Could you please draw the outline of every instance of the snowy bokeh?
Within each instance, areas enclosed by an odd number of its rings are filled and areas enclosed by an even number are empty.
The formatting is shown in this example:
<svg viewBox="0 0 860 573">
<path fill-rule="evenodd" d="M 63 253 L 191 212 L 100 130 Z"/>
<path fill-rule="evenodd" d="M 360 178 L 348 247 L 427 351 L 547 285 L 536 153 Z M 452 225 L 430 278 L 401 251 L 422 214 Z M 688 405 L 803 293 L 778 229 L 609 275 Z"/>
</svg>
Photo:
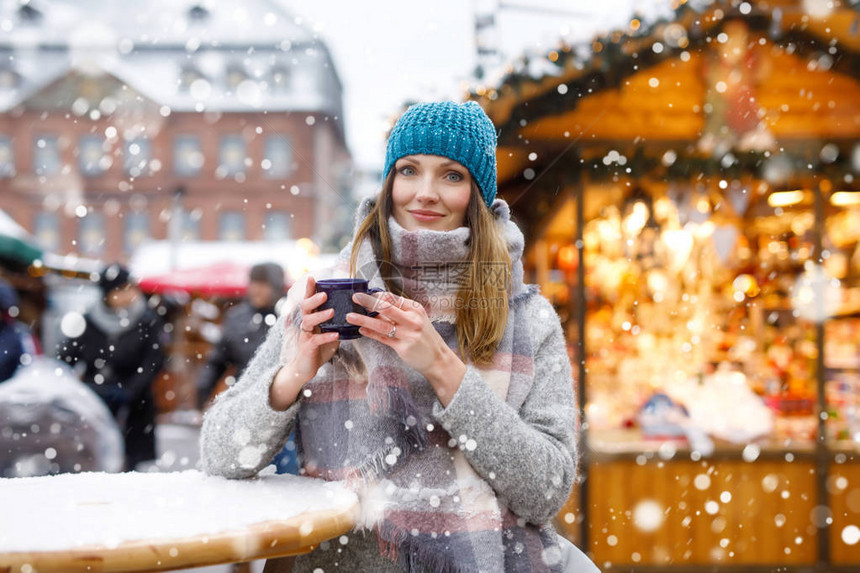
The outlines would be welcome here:
<svg viewBox="0 0 860 573">
<path fill-rule="evenodd" d="M 633 522 L 638 529 L 644 532 L 651 532 L 655 531 L 661 527 L 665 519 L 664 509 L 660 503 L 654 500 L 642 500 L 633 508 Z"/>
<path fill-rule="evenodd" d="M 69 338 L 78 338 L 86 331 L 86 321 L 83 315 L 78 312 L 67 312 L 62 318 L 60 324 L 60 329 L 63 335 Z"/>
<path fill-rule="evenodd" d="M 841 532 L 841 538 L 844 543 L 848 545 L 856 545 L 860 540 L 860 527 L 853 525 L 849 525 L 844 528 Z"/>
<path fill-rule="evenodd" d="M 810 264 L 797 279 L 791 290 L 791 303 L 798 316 L 806 320 L 819 323 L 834 315 L 840 307 L 842 294 L 840 287 L 840 281 L 830 276 L 824 266 Z"/>
</svg>

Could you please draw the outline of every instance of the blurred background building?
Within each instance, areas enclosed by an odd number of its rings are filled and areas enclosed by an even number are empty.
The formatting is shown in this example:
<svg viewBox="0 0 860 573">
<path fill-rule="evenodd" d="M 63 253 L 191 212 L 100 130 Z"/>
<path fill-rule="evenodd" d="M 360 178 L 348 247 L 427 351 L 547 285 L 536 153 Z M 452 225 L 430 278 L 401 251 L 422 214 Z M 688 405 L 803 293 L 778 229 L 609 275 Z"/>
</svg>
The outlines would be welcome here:
<svg viewBox="0 0 860 573">
<path fill-rule="evenodd" d="M 46 250 L 108 260 L 122 260 L 148 239 L 243 241 L 280 241 L 309 237 L 318 245 L 338 244 L 342 220 L 350 221 L 349 186 L 351 159 L 345 143 L 341 84 L 327 48 L 276 2 L 253 0 L 240 5 L 190 1 L 141 2 L 35 1 L 0 3 L 0 192 L 5 210 L 32 233 Z"/>
</svg>

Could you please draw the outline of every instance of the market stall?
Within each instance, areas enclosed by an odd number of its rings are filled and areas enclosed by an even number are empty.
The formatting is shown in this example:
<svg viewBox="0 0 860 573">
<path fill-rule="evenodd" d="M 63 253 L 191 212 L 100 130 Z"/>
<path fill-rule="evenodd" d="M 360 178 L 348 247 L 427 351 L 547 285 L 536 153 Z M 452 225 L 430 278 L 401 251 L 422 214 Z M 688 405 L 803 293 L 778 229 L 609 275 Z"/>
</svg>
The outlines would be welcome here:
<svg viewBox="0 0 860 573">
<path fill-rule="evenodd" d="M 559 518 L 559 525 L 604 567 L 737 566 L 856 567 L 860 560 L 860 257 L 860 10 L 836 2 L 812 11 L 808 3 L 786 0 L 766 2 L 713 2 L 698 10 L 680 1 L 674 21 L 631 22 L 629 29 L 597 38 L 585 49 L 563 45 L 545 56 L 558 67 L 555 74 L 531 78 L 526 64 L 514 69 L 501 85 L 482 88 L 474 94 L 500 129 L 499 189 L 527 233 L 529 272 L 562 315 L 578 370 L 579 390 L 584 414 L 583 483 Z"/>
<path fill-rule="evenodd" d="M 0 208 L 0 279 L 7 281 L 18 292 L 20 304 L 15 318 L 30 327 L 38 334 L 40 325 L 39 318 L 45 307 L 45 287 L 42 281 L 29 270 L 32 264 L 42 258 L 43 252 L 33 237 L 7 213 Z"/>
</svg>

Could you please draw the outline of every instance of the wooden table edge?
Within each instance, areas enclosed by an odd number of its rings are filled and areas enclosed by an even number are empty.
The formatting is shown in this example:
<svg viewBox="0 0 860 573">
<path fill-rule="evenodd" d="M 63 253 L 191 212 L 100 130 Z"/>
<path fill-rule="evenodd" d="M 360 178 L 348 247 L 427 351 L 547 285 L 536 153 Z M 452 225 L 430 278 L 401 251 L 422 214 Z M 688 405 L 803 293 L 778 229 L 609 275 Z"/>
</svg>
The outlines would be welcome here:
<svg viewBox="0 0 860 573">
<path fill-rule="evenodd" d="M 282 521 L 276 520 L 261 523 L 239 530 L 230 530 L 209 535 L 171 540 L 134 541 L 122 543 L 115 548 L 101 547 L 86 547 L 56 551 L 38 551 L 7 553 L 0 554 L 0 573 L 27 573 L 130 572 L 163 571 L 302 554 L 310 552 L 320 543 L 349 531 L 355 525 L 358 508 L 358 502 L 350 506 L 315 512 L 306 512 Z M 313 519 L 313 524 L 308 528 L 308 519 Z"/>
</svg>

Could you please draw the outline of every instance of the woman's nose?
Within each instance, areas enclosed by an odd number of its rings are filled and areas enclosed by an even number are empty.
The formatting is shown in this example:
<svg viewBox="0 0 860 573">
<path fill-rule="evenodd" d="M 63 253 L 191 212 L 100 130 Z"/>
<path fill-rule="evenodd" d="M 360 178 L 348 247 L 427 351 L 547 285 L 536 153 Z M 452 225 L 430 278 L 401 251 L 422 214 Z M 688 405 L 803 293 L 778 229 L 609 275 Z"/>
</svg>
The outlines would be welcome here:
<svg viewBox="0 0 860 573">
<path fill-rule="evenodd" d="M 418 200 L 429 202 L 438 200 L 438 193 L 435 181 L 429 177 L 422 177 L 419 183 L 419 187 L 416 195 Z"/>
</svg>

